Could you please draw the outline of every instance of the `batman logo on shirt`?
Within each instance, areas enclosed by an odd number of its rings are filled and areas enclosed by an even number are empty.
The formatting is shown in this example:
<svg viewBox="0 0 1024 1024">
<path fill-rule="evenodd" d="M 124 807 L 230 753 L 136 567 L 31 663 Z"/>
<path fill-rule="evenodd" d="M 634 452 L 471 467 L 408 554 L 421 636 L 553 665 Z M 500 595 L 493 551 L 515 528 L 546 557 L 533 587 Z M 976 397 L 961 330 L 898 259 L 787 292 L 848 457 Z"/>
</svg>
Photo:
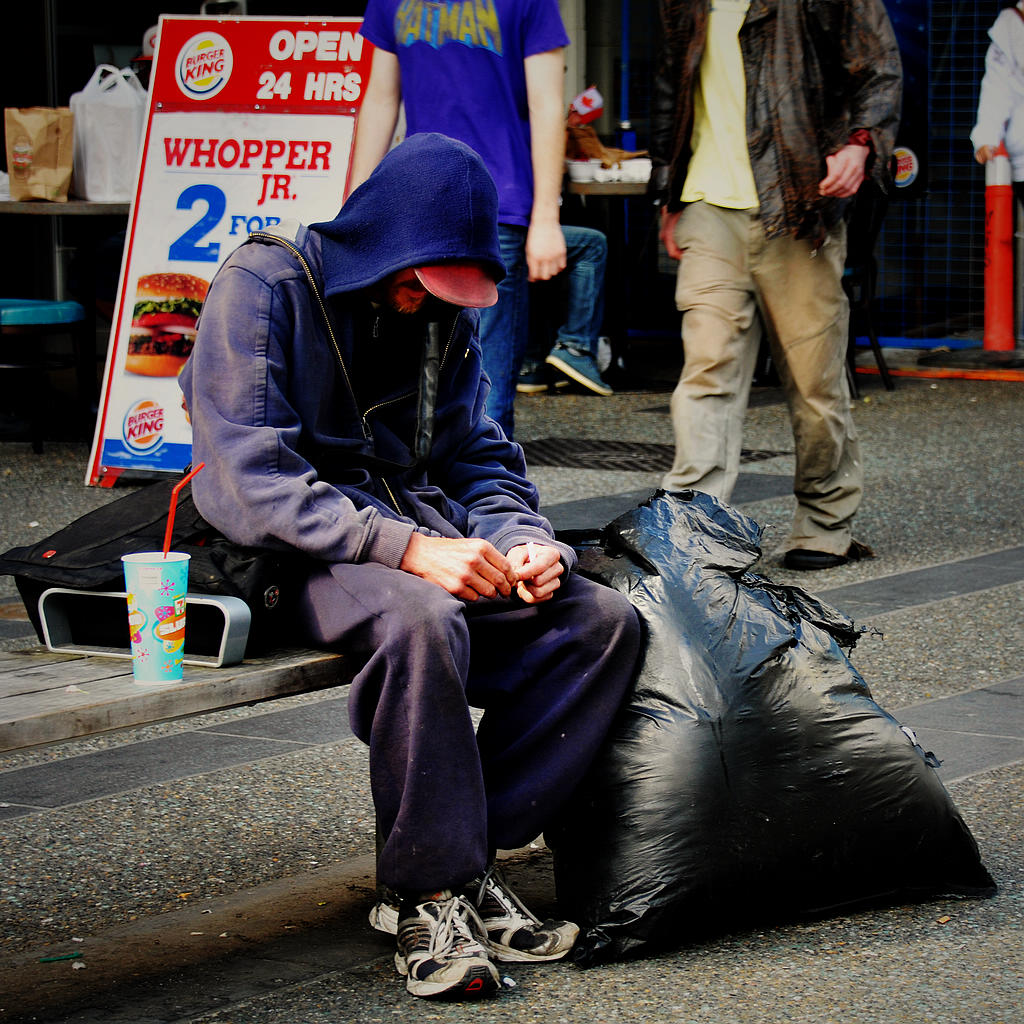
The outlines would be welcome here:
<svg viewBox="0 0 1024 1024">
<path fill-rule="evenodd" d="M 398 6 L 395 16 L 395 36 L 398 46 L 409 46 L 417 42 L 425 42 L 436 49 L 447 43 L 454 42 L 473 48 L 483 48 L 501 56 L 503 51 L 500 25 L 497 11 L 493 0 L 404 0 Z"/>
</svg>

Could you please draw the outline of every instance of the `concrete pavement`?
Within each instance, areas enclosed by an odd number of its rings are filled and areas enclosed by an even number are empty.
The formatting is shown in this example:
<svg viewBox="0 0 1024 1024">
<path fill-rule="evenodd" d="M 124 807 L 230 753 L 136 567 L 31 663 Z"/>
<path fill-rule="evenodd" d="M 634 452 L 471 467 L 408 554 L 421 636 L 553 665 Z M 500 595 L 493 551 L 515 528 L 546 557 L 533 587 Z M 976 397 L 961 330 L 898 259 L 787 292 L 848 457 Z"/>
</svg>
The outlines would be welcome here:
<svg viewBox="0 0 1024 1024">
<path fill-rule="evenodd" d="M 877 699 L 942 759 L 941 775 L 977 840 L 1000 893 L 985 901 L 936 900 L 728 934 L 645 959 L 584 970 L 560 964 L 506 971 L 517 983 L 497 1000 L 476 1006 L 434 1004 L 409 998 L 391 964 L 391 943 L 365 924 L 373 887 L 373 819 L 362 746 L 347 733 L 343 689 L 17 753 L 0 758 L 0 1021 L 289 1024 L 384 1020 L 770 1022 L 1017 1022 L 1024 999 L 1021 838 L 1024 833 L 1024 524 L 1024 392 L 1020 383 L 900 379 L 893 393 L 864 378 L 856 412 L 869 488 L 857 534 L 879 554 L 875 560 L 804 576 L 777 565 L 791 513 L 791 437 L 779 394 L 761 388 L 747 416 L 747 462 L 733 503 L 770 528 L 758 572 L 811 590 L 877 631 L 863 637 L 852 658 Z M 672 447 L 667 402 L 673 360 L 652 348 L 637 385 L 608 399 L 566 393 L 520 399 L 516 423 L 547 511 L 558 528 L 598 527 L 654 490 Z M 0 444 L 0 533 L 3 549 L 45 535 L 109 496 L 80 485 L 88 445 L 74 441 L 48 444 L 41 457 L 19 442 Z M 554 904 L 549 853 L 540 845 L 511 854 L 508 874 L 539 911 Z M 0 616 L 0 644 L 9 649 L 25 645 L 25 623 Z M 0 578 L 0 604 L 19 615 L 10 581 Z"/>
</svg>

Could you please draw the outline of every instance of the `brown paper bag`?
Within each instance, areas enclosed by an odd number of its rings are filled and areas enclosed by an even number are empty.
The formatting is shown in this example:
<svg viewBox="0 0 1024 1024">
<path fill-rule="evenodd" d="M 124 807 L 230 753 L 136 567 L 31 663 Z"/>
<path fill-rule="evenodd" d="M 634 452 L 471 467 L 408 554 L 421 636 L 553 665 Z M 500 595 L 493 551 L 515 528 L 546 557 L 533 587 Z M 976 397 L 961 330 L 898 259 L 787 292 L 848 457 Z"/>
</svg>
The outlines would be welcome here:
<svg viewBox="0 0 1024 1024">
<path fill-rule="evenodd" d="M 12 200 L 40 199 L 61 202 L 67 202 L 73 165 L 73 117 L 69 107 L 33 107 L 29 108 L 4 108 L 6 151 L 11 196 Z"/>
</svg>

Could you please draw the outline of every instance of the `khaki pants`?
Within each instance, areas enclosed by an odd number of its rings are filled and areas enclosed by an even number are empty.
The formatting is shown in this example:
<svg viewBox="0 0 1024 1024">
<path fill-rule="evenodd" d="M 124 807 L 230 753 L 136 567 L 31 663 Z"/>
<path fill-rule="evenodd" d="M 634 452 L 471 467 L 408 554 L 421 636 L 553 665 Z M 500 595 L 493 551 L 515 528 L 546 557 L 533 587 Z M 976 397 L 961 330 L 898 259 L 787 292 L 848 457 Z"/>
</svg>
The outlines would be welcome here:
<svg viewBox="0 0 1024 1024">
<path fill-rule="evenodd" d="M 728 501 L 739 473 L 743 423 L 762 332 L 766 330 L 789 408 L 796 455 L 794 487 L 797 509 L 787 549 L 804 548 L 844 555 L 851 542 L 851 522 L 862 498 L 863 476 L 845 369 L 849 308 L 841 283 L 846 244 L 845 224 L 836 225 L 816 254 L 811 242 L 787 236 L 766 241 L 758 212 L 729 210 L 699 202 L 688 205 L 677 223 L 676 240 L 685 251 L 678 270 L 676 305 L 683 312 L 682 331 L 685 365 L 671 401 L 676 450 L 674 464 L 662 482 L 666 490 L 698 489 Z"/>
</svg>

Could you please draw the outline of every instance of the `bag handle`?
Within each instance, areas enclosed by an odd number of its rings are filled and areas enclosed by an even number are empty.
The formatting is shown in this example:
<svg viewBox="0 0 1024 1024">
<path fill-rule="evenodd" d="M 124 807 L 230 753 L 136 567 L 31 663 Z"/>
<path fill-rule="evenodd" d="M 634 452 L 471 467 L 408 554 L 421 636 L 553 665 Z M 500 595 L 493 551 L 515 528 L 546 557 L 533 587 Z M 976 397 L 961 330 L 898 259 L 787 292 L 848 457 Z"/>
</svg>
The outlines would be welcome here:
<svg viewBox="0 0 1024 1024">
<path fill-rule="evenodd" d="M 83 92 L 93 89 L 106 93 L 116 89 L 128 88 L 132 93 L 146 94 L 134 70 L 130 68 L 121 69 L 109 64 L 101 63 L 95 69 Z"/>
</svg>

